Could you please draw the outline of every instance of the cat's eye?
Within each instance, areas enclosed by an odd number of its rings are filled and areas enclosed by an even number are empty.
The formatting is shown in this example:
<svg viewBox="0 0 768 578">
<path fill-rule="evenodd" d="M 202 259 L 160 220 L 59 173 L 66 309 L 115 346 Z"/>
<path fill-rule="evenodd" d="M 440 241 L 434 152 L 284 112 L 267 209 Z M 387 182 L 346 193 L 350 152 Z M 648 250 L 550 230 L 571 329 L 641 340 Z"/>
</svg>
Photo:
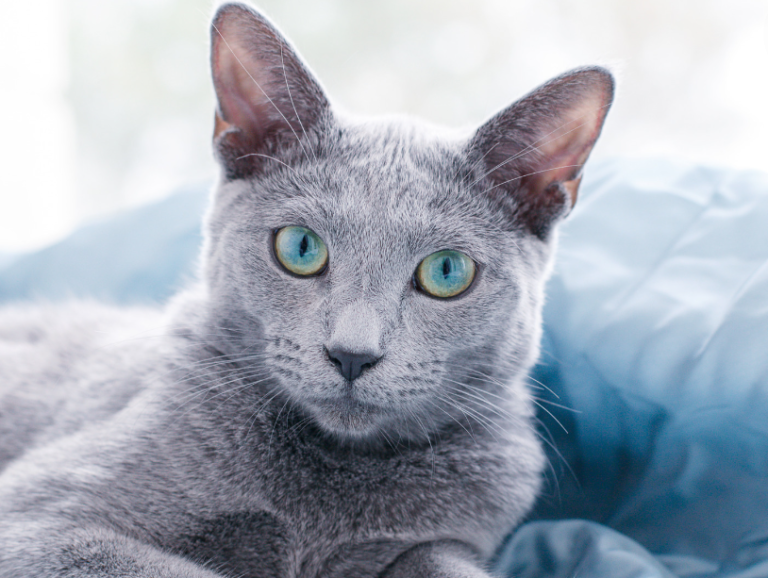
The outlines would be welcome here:
<svg viewBox="0 0 768 578">
<path fill-rule="evenodd" d="M 319 236 L 309 229 L 296 226 L 288 226 L 277 231 L 274 241 L 274 247 L 276 258 L 289 272 L 302 276 L 317 275 L 324 270 L 328 262 L 328 251 L 326 246 Z"/>
<path fill-rule="evenodd" d="M 476 268 L 474 261 L 463 253 L 453 250 L 444 250 L 432 254 L 425 258 L 419 265 L 416 271 L 415 278 L 418 285 L 423 291 L 435 297 L 442 298 L 448 298 L 456 296 L 465 291 L 471 284 L 475 276 Z"/>
</svg>

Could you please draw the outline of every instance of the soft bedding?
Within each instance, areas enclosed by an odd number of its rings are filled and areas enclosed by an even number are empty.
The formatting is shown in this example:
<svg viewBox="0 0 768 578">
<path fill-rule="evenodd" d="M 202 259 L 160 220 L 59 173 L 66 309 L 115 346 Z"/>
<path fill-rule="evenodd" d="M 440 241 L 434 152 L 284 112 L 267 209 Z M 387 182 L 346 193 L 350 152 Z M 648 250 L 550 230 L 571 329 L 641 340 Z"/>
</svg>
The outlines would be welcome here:
<svg viewBox="0 0 768 578">
<path fill-rule="evenodd" d="M 542 358 L 530 380 L 540 404 L 541 433 L 549 447 L 551 467 L 545 492 L 529 522 L 520 527 L 497 555 L 496 568 L 501 575 L 518 578 L 729 577 L 768 577 L 768 174 L 701 166 L 681 161 L 621 159 L 590 163 L 576 208 L 562 227 L 559 256 L 548 288 Z M 207 197 L 203 186 L 171 196 L 162 202 L 83 228 L 61 243 L 36 253 L 0 261 L 0 301 L 88 296 L 119 303 L 163 301 L 194 274 L 196 254 L 200 244 L 199 222 Z"/>
</svg>

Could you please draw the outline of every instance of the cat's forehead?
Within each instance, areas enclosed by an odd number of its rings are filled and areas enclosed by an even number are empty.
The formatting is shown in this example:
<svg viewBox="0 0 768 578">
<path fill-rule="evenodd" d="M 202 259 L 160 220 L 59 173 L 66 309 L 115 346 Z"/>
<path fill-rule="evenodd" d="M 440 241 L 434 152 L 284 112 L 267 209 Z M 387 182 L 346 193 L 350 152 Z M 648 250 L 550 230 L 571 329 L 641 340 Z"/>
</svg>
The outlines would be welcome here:
<svg viewBox="0 0 768 578">
<path fill-rule="evenodd" d="M 387 208 L 393 211 L 406 204 L 426 206 L 461 188 L 456 186 L 464 168 L 463 141 L 456 138 L 448 138 L 444 131 L 429 127 L 410 119 L 388 119 L 344 125 L 331 134 L 320 169 L 325 169 L 325 178 L 341 192 L 349 194 L 373 207 Z"/>
<path fill-rule="evenodd" d="M 302 163 L 291 175 L 295 189 L 274 205 L 277 213 L 285 222 L 300 221 L 332 237 L 335 241 L 354 243 L 362 239 L 379 243 L 407 244 L 415 250 L 432 248 L 444 245 L 482 253 L 489 239 L 497 234 L 490 222 L 494 218 L 487 205 L 474 197 L 468 179 L 468 162 L 463 153 L 463 141 L 434 134 L 420 126 L 401 122 L 391 122 L 347 127 L 338 132 L 319 157 Z"/>
</svg>

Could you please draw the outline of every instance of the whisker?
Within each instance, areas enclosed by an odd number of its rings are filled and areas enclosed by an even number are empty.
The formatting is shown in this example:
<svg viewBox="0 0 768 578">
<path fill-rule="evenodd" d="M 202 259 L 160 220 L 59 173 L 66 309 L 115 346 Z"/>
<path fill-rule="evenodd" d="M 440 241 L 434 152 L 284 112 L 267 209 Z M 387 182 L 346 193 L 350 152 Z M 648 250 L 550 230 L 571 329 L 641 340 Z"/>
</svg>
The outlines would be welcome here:
<svg viewBox="0 0 768 578">
<path fill-rule="evenodd" d="M 481 194 L 488 193 L 494 189 L 509 183 L 531 176 L 548 172 L 552 170 L 557 170 L 565 168 L 578 167 L 583 166 L 580 164 L 574 164 L 570 165 L 563 165 L 538 171 L 536 171 L 518 176 L 499 183 L 488 188 L 484 190 Z"/>
<path fill-rule="evenodd" d="M 433 406 L 440 410 L 457 423 L 473 440 L 473 442 L 477 443 L 474 433 L 469 430 L 454 416 L 448 412 L 442 407 L 430 399 L 425 400 L 430 402 Z M 466 416 L 466 414 L 462 410 L 459 404 L 449 404 L 454 406 Z M 468 424 L 471 430 L 471 424 L 468 420 Z M 446 399 L 440 398 L 444 401 L 448 401 Z"/>
<path fill-rule="evenodd" d="M 243 389 L 257 385 L 269 379 L 269 376 L 251 382 L 250 378 L 257 377 L 260 373 L 254 372 L 250 374 L 239 375 L 233 378 L 222 382 L 214 380 L 211 381 L 209 386 L 205 386 L 201 391 L 197 391 L 190 397 L 183 399 L 179 405 L 173 411 L 178 411 L 196 399 L 216 389 L 227 386 L 244 379 L 249 379 L 233 391 L 239 391 Z M 227 388 L 226 390 L 208 399 L 214 399 L 224 394 L 232 392 L 233 388 Z M 184 417 L 188 412 L 201 405 L 207 400 L 203 399 L 200 404 L 189 409 L 178 418 Z"/>
<path fill-rule="evenodd" d="M 508 403 L 510 400 L 508 398 L 494 394 L 486 390 L 461 382 L 449 379 L 450 378 L 444 378 L 447 382 L 463 387 L 468 388 L 480 393 L 489 395 L 497 399 Z M 452 391 L 456 391 L 472 397 L 476 399 L 491 404 L 488 400 L 481 396 L 471 394 L 470 392 L 457 390 L 455 387 Z M 519 417 L 506 411 L 507 417 L 519 419 Z M 490 406 L 499 411 L 505 411 L 495 406 Z"/>
<path fill-rule="evenodd" d="M 298 177 L 303 178 L 298 171 L 286 163 L 275 157 L 270 155 L 259 153 L 250 153 L 237 157 L 236 160 L 240 160 L 248 157 L 255 156 L 266 158 L 278 162 L 295 173 Z"/>
<path fill-rule="evenodd" d="M 515 416 L 495 406 L 491 405 L 489 401 L 481 398 L 471 397 L 466 401 L 481 402 L 482 406 L 496 414 L 502 416 L 514 417 L 517 422 L 522 424 L 534 434 L 543 443 L 550 448 L 554 453 L 563 463 L 571 475 L 575 478 L 575 474 L 565 458 L 556 446 L 552 440 L 552 434 L 543 422 L 539 418 L 534 416 L 534 418 L 546 432 L 550 439 L 545 436 L 535 428 L 531 427 L 528 423 L 520 421 L 519 416 Z M 557 474 L 550 460 L 547 456 L 547 463 L 554 477 L 557 484 Z M 473 415 L 480 421 L 479 416 L 479 412 L 474 411 Z M 459 392 L 453 391 L 453 394 L 466 394 L 469 392 Z M 490 420 L 497 428 L 498 424 Z M 488 420 L 487 415 L 484 419 Z"/>
<path fill-rule="evenodd" d="M 526 378 L 532 380 L 542 388 L 544 389 L 553 395 L 558 399 L 560 399 L 560 396 L 554 391 L 549 387 L 540 381 L 534 378 L 530 375 L 527 375 Z"/>
<path fill-rule="evenodd" d="M 270 394 L 268 393 L 264 395 L 259 403 L 259 407 L 255 410 L 247 422 L 249 424 L 248 429 L 243 439 L 244 443 L 247 440 L 257 419 L 271 402 L 279 396 L 282 392 L 278 387 Z"/>
<path fill-rule="evenodd" d="M 535 399 L 532 398 L 532 401 L 540 408 L 550 416 L 563 430 L 567 434 L 569 434 L 568 430 L 565 427 L 555 415 Z"/>
<path fill-rule="evenodd" d="M 489 410 L 498 417 L 503 418 L 508 418 L 510 417 L 498 412 L 493 411 L 493 407 L 487 404 L 477 404 L 477 400 L 468 397 L 460 396 L 466 403 L 461 405 L 459 400 L 453 400 L 464 408 L 471 412 L 475 419 L 478 420 L 492 423 L 500 433 L 506 432 L 508 428 L 505 428 L 498 424 L 491 416 L 485 414 L 480 410 L 484 409 Z M 467 405 L 471 403 L 476 404 L 476 408 L 469 408 Z M 526 423 L 517 422 L 524 427 L 528 427 Z"/>
<path fill-rule="evenodd" d="M 531 396 L 533 399 L 538 401 L 538 402 L 547 404 L 564 410 L 579 414 L 583 412 L 582 411 L 558 403 L 535 396 Z"/>
<path fill-rule="evenodd" d="M 174 380 L 168 385 L 173 386 L 177 386 L 200 379 L 204 377 L 199 371 L 201 369 L 213 369 L 222 365 L 229 365 L 223 362 L 222 363 L 201 368 L 190 365 L 188 369 L 198 370 L 198 373 L 190 373 L 187 377 Z M 231 374 L 241 377 L 260 371 L 267 371 L 267 368 L 261 366 L 257 367 L 254 366 L 244 370 L 239 370 L 233 369 Z M 197 387 L 216 382 L 225 376 L 218 374 L 209 375 L 206 380 L 201 381 Z M 182 392 L 178 395 L 182 395 L 187 392 Z M 227 383 L 226 381 L 222 383 Z"/>
<path fill-rule="evenodd" d="M 459 401 L 454 399 L 441 397 L 445 401 L 449 401 L 461 406 L 464 410 L 469 412 L 470 414 L 479 424 L 484 426 L 487 431 L 493 435 L 495 439 L 498 439 L 494 433 L 487 426 L 489 423 L 495 427 L 499 433 L 504 433 L 505 430 L 488 416 L 484 415 L 477 410 L 471 408 L 466 405 L 462 405 Z"/>
<path fill-rule="evenodd" d="M 466 176 L 462 178 L 461 183 L 462 185 L 467 186 L 467 182 L 472 173 L 477 166 L 498 146 L 499 146 L 500 142 L 496 142 L 478 159 L 470 166 Z M 472 184 L 467 187 L 471 188 Z"/>
</svg>

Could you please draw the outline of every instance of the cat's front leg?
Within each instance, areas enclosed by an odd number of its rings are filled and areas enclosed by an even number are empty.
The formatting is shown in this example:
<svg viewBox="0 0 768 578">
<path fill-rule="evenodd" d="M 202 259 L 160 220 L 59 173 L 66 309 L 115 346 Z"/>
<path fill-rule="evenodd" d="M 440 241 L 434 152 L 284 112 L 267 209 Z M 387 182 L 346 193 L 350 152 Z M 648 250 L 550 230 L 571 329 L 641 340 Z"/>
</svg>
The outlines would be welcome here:
<svg viewBox="0 0 768 578">
<path fill-rule="evenodd" d="M 407 551 L 398 557 L 384 572 L 380 578 L 490 578 L 490 574 L 482 568 L 477 556 L 469 546 L 456 541 L 441 541 L 421 544 Z"/>
<path fill-rule="evenodd" d="M 107 529 L 82 527 L 74 530 L 63 531 L 61 527 L 52 526 L 42 527 L 38 524 L 26 523 L 4 526 L 0 531 L 0 577 L 5 578 L 217 578 L 224 577 L 182 557 L 167 553 L 149 545 Z"/>
</svg>

